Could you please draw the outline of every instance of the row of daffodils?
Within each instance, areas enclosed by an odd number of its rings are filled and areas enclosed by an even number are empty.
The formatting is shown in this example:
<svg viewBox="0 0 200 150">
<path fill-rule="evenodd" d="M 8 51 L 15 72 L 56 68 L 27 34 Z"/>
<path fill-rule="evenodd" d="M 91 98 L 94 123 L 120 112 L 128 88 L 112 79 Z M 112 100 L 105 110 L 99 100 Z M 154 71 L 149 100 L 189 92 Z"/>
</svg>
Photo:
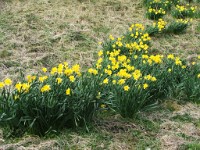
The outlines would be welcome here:
<svg viewBox="0 0 200 150">
<path fill-rule="evenodd" d="M 163 100 L 169 97 L 175 97 L 184 100 L 191 100 L 196 102 L 200 102 L 200 81 L 199 62 L 200 56 L 197 57 L 195 62 L 188 63 L 179 57 L 172 54 L 167 55 L 155 54 L 151 52 L 149 45 L 151 39 L 144 26 L 140 24 L 132 24 L 127 33 L 120 37 L 116 38 L 110 35 L 109 40 L 102 44 L 102 49 L 98 53 L 98 59 L 94 64 L 94 66 L 83 72 L 78 64 L 70 67 L 67 62 L 62 63 L 49 70 L 44 67 L 38 74 L 32 75 L 28 75 L 25 79 L 15 82 L 8 78 L 0 82 L 0 125 L 10 127 L 14 133 L 23 132 L 27 131 L 35 134 L 42 135 L 54 130 L 58 130 L 67 127 L 87 126 L 87 123 L 92 121 L 92 119 L 97 112 L 105 112 L 101 109 L 108 111 L 113 111 L 120 114 L 124 117 L 133 118 L 138 112 L 146 109 L 149 105 L 153 104 L 159 100 Z M 159 24 L 155 24 L 161 31 L 165 25 L 161 19 Z"/>
</svg>

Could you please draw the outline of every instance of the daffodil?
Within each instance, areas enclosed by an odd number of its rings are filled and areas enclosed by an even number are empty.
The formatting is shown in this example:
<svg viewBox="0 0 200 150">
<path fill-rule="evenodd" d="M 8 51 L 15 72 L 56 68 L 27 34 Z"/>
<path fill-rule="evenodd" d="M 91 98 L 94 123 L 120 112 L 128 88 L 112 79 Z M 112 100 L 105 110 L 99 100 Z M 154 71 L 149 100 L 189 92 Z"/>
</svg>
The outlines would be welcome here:
<svg viewBox="0 0 200 150">
<path fill-rule="evenodd" d="M 59 85 L 62 81 L 62 78 L 56 78 L 56 81 Z"/>
<path fill-rule="evenodd" d="M 103 84 L 108 84 L 109 81 L 107 77 L 106 79 L 103 80 Z"/>
<path fill-rule="evenodd" d="M 4 84 L 8 86 L 12 84 L 12 80 L 8 78 L 7 77 L 4 81 Z"/>
<path fill-rule="evenodd" d="M 0 82 L 0 89 L 1 89 L 5 86 L 4 82 Z"/>
<path fill-rule="evenodd" d="M 47 72 L 47 68 L 43 67 L 45 68 L 42 68 L 42 70 L 45 74 Z"/>
<path fill-rule="evenodd" d="M 143 85 L 143 89 L 146 89 L 150 86 L 146 83 L 144 84 Z"/>
<path fill-rule="evenodd" d="M 70 77 L 69 75 L 69 79 L 72 83 L 73 82 L 75 81 L 75 77 L 71 75 Z"/>
<path fill-rule="evenodd" d="M 71 89 L 69 87 L 66 91 L 66 95 L 71 95 Z"/>
<path fill-rule="evenodd" d="M 125 86 L 124 87 L 124 91 L 129 91 L 130 87 L 127 85 Z"/>
<path fill-rule="evenodd" d="M 50 85 L 44 85 L 41 89 L 41 91 L 42 93 L 50 91 L 51 89 Z"/>
</svg>

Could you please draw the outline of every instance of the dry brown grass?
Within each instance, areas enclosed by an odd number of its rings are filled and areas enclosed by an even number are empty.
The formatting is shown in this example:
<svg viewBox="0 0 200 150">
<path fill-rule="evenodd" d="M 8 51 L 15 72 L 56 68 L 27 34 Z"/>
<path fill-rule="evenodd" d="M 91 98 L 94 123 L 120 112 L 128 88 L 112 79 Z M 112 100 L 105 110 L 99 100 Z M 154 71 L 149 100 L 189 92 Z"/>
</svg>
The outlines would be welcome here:
<svg viewBox="0 0 200 150">
<path fill-rule="evenodd" d="M 135 22 L 145 22 L 144 11 L 139 0 L 135 1 L 128 0 L 122 1 L 118 0 L 118 1 L 103 0 L 99 1 L 90 1 L 86 0 L 82 2 L 76 1 L 67 1 L 59 0 L 51 1 L 43 0 L 37 1 L 32 0 L 28 1 L 12 1 L 12 3 L 7 3 L 1 15 L 3 24 L 0 30 L 2 35 L 2 41 L 0 45 L 1 50 L 0 54 L 1 58 L 0 64 L 1 70 L 0 80 L 5 76 L 13 76 L 21 70 L 23 72 L 33 72 L 43 65 L 50 66 L 62 61 L 67 60 L 68 62 L 79 63 L 85 66 L 91 65 L 94 57 L 93 55 L 97 50 L 97 45 L 98 41 L 103 41 L 107 38 L 109 34 L 120 35 L 125 32 L 128 27 L 128 24 Z"/>
<path fill-rule="evenodd" d="M 13 0 L 13 1 L 5 3 L 2 11 L 0 17 L 1 24 L 0 25 L 0 67 L 1 71 L 0 76 L 0 80 L 8 76 L 17 77 L 19 72 L 28 73 L 36 72 L 42 66 L 50 67 L 65 60 L 71 63 L 78 63 L 85 67 L 90 66 L 95 57 L 98 45 L 97 46 L 98 41 L 103 41 L 111 34 L 118 36 L 126 32 L 128 26 L 132 23 L 142 23 L 146 25 L 153 22 L 145 18 L 145 9 L 142 5 L 141 0 L 103 0 L 99 1 L 95 0 L 66 0 L 39 0 L 19 1 Z M 181 35 L 164 36 L 159 38 L 155 37 L 152 43 L 153 48 L 163 52 L 183 53 L 183 55 L 190 54 L 199 53 L 200 42 L 199 42 L 199 33 L 196 32 L 196 27 L 199 20 L 196 20 L 189 29 L 187 34 Z"/>
<path fill-rule="evenodd" d="M 95 55 L 98 48 L 97 41 L 103 41 L 111 34 L 118 36 L 126 32 L 130 23 L 142 23 L 146 25 L 153 22 L 146 19 L 144 14 L 145 10 L 142 4 L 141 0 L 73 0 L 30 0 L 26 1 L 12 0 L 12 2 L 4 3 L 0 0 L 0 80 L 8 76 L 16 79 L 21 71 L 25 74 L 36 72 L 43 66 L 50 67 L 65 60 L 71 63 L 78 63 L 85 67 L 90 66 L 95 59 Z M 60 141 L 67 147 L 69 145 L 76 149 L 91 149 L 91 145 L 95 143 L 99 149 L 132 149 L 135 144 L 142 144 L 140 146 L 146 142 L 150 142 L 150 144 L 159 145 L 159 143 L 152 143 L 151 134 L 147 135 L 145 129 L 141 136 L 144 140 L 140 143 L 133 143 L 134 135 L 129 135 L 132 131 L 128 133 L 123 133 L 117 135 L 106 131 L 105 135 L 102 133 L 104 137 L 112 136 L 111 141 L 106 140 L 98 135 L 89 135 L 85 137 L 76 134 L 71 136 L 68 142 L 68 137 L 63 136 Z M 189 55 L 200 54 L 200 41 L 199 43 L 200 34 L 199 30 L 196 30 L 199 25 L 199 18 L 193 21 L 186 34 L 176 35 L 166 35 L 157 37 L 153 37 L 152 48 L 161 52 L 166 53 L 171 52 L 181 54 L 185 59 Z M 195 119 L 199 119 L 199 107 L 192 104 L 182 106 L 172 105 L 176 108 L 174 113 L 168 116 L 156 112 L 148 116 L 152 120 L 160 117 L 165 124 L 161 124 L 160 134 L 156 135 L 161 142 L 162 149 L 176 149 L 179 145 L 176 144 L 177 140 L 181 144 L 191 141 L 177 135 L 180 129 L 186 134 L 193 136 L 192 133 L 187 131 L 184 126 L 178 126 L 182 123 L 177 123 L 170 119 L 170 117 L 178 114 L 182 115 L 187 112 Z M 38 144 L 40 146 L 56 144 L 55 140 L 49 144 L 44 144 L 41 141 L 35 144 L 33 140 L 29 147 L 33 147 Z M 197 127 L 187 124 L 192 131 L 198 131 Z M 195 135 L 194 138 L 199 139 L 199 135 Z M 21 146 L 25 147 L 22 143 Z M 167 127 L 172 127 L 167 129 Z"/>
</svg>

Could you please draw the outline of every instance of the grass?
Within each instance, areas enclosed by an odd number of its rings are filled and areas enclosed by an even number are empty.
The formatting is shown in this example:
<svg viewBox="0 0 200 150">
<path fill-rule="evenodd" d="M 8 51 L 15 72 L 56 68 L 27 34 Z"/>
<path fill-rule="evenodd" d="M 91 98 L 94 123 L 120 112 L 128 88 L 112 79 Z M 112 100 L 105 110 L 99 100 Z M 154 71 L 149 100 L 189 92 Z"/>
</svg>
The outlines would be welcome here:
<svg viewBox="0 0 200 150">
<path fill-rule="evenodd" d="M 0 15 L 0 28 L 1 26 L 0 35 L 1 46 L 4 51 L 11 51 L 13 55 L 3 57 L 6 61 L 10 58 L 14 61 L 19 61 L 22 68 L 27 68 L 27 66 L 34 71 L 41 67 L 43 65 L 50 67 L 59 60 L 60 62 L 64 60 L 71 62 L 79 63 L 86 66 L 90 65 L 94 58 L 93 54 L 96 54 L 97 45 L 98 41 L 103 41 L 110 34 L 119 35 L 127 29 L 129 23 L 138 22 L 146 22 L 143 15 L 144 11 L 139 0 L 134 2 L 127 0 L 124 2 L 103 0 L 99 2 L 95 1 L 52 1 L 45 2 L 32 0 L 27 2 L 23 1 L 6 3 L 5 6 Z M 1 80 L 7 73 L 8 75 L 14 66 L 6 70 L 2 68 L 5 73 L 1 73 L 0 78 Z M 48 55 L 50 57 L 48 62 L 44 62 L 42 59 Z M 50 56 L 56 54 L 56 58 Z M 0 62 L 4 64 L 6 62 Z"/>
<path fill-rule="evenodd" d="M 15 62 L 20 62 L 20 66 L 12 65 L 5 69 L 1 67 L 2 71 L 0 75 L 0 80 L 6 76 L 12 76 L 13 71 L 12 70 L 16 68 L 30 68 L 23 71 L 26 75 L 30 71 L 34 72 L 43 66 L 51 67 L 56 63 L 66 60 L 70 62 L 78 63 L 84 66 L 90 66 L 94 59 L 98 45 L 96 44 L 100 41 L 104 41 L 110 34 L 117 36 L 125 32 L 129 24 L 134 23 L 152 24 L 152 21 L 145 19 L 145 9 L 140 0 L 133 1 L 129 0 L 126 0 L 122 2 L 120 0 L 114 1 L 103 0 L 99 1 L 76 0 L 72 2 L 68 0 L 66 1 L 61 0 L 49 1 L 37 1 L 32 0 L 28 1 L 13 1 L 5 3 L 0 15 L 0 45 L 1 49 L 0 56 L 1 57 L 0 64 L 6 64 L 10 59 Z M 186 34 L 180 36 L 174 35 L 170 35 L 158 37 L 153 38 L 154 42 L 152 45 L 152 49 L 158 49 L 164 53 L 170 52 L 177 53 L 184 55 L 188 55 L 199 54 L 199 36 L 198 38 L 199 28 L 198 19 L 195 19 Z"/>
<path fill-rule="evenodd" d="M 42 138 L 36 137 L 38 136 L 25 135 L 19 138 L 13 137 L 9 137 L 5 138 L 4 146 L 8 146 L 11 148 L 15 149 L 20 146 L 27 148 L 37 147 L 43 149 L 51 147 L 61 149 L 96 149 L 100 150 L 105 149 L 145 149 L 149 148 L 154 149 L 162 149 L 167 148 L 169 149 L 175 146 L 183 149 L 194 148 L 192 149 L 198 148 L 199 137 L 197 131 L 199 130 L 198 125 L 198 121 L 188 116 L 187 113 L 191 113 L 186 110 L 184 115 L 172 115 L 177 112 L 183 112 L 180 110 L 176 110 L 172 111 L 169 107 L 161 104 L 158 108 L 150 112 L 140 113 L 137 118 L 133 119 L 125 119 L 118 115 L 111 115 L 106 113 L 100 115 L 96 121 L 95 125 L 89 126 L 89 132 L 80 128 L 72 130 L 66 129 L 59 133 L 51 133 Z M 9 130 L 4 130 L 4 134 L 9 136 Z M 184 128 L 185 123 L 189 123 L 187 127 L 189 129 Z M 184 142 L 182 144 L 178 144 L 180 140 Z M 186 106 L 181 104 L 179 107 L 184 107 Z M 170 139 L 166 138 L 166 136 L 170 136 Z M 197 128 L 190 128 L 194 126 Z M 167 143 L 172 143 L 168 145 Z M 199 108 L 197 105 L 197 109 Z"/>
<path fill-rule="evenodd" d="M 12 0 L 8 2 L 0 3 L 0 80 L 7 76 L 11 76 L 16 79 L 20 73 L 26 74 L 31 72 L 35 72 L 43 66 L 51 68 L 56 63 L 66 60 L 70 63 L 78 63 L 85 67 L 91 66 L 96 56 L 99 41 L 103 41 L 111 34 L 118 36 L 125 32 L 129 24 L 136 23 L 150 24 L 153 22 L 145 18 L 145 9 L 140 0 L 123 0 L 103 0 L 99 1 L 95 0 L 76 0 L 72 1 L 68 0 L 53 0 L 45 1 L 41 0 L 17 1 Z M 198 129 L 200 125 L 199 121 L 195 121 L 187 114 L 181 115 L 177 115 L 171 118 L 165 114 L 172 115 L 174 111 L 179 111 L 179 105 L 170 102 L 166 105 L 167 109 L 162 112 L 156 111 L 149 115 L 145 115 L 135 120 L 130 120 L 112 119 L 107 125 L 103 124 L 91 128 L 89 133 L 81 130 L 77 131 L 64 131 L 61 133 L 53 135 L 49 135 L 45 138 L 38 141 L 37 137 L 31 142 L 22 146 L 26 147 L 35 145 L 39 145 L 45 141 L 52 139 L 57 141 L 51 144 L 62 149 L 83 149 L 87 148 L 94 149 L 144 149 L 148 148 L 155 149 L 163 149 L 162 144 L 159 138 L 163 136 L 162 134 L 168 134 L 168 132 L 164 133 L 160 126 L 164 121 L 169 120 L 176 122 L 183 123 L 193 122 Z M 161 35 L 153 38 L 152 49 L 165 53 L 171 52 L 177 54 L 181 54 L 184 58 L 193 59 L 192 55 L 200 54 L 200 46 L 199 39 L 200 29 L 199 18 L 193 21 L 186 33 L 179 35 Z M 175 135 L 187 141 L 181 147 L 194 150 L 200 147 L 198 143 L 191 143 L 190 139 L 195 140 L 184 133 Z M 14 139 L 6 139 L 6 143 L 17 143 L 23 139 L 21 138 L 18 140 Z M 114 118 L 117 116 L 111 116 Z M 156 115 L 161 114 L 161 116 Z"/>
</svg>

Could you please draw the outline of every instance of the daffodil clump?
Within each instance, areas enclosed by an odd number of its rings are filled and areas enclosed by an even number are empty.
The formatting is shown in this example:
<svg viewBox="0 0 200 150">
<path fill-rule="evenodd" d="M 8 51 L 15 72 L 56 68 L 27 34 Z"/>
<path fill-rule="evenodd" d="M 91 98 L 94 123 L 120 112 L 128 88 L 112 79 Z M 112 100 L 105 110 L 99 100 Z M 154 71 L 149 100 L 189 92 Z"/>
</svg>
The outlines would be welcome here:
<svg viewBox="0 0 200 150">
<path fill-rule="evenodd" d="M 171 54 L 166 56 L 158 54 L 152 54 L 149 49 L 149 45 L 150 39 L 149 34 L 145 32 L 144 26 L 138 24 L 137 26 L 141 27 L 143 32 L 140 32 L 140 36 L 134 37 L 134 36 L 139 29 L 138 28 L 134 29 L 135 25 L 131 25 L 128 32 L 120 38 L 114 38 L 113 36 L 109 36 L 111 41 L 103 44 L 103 50 L 99 51 L 98 55 L 99 57 L 97 61 L 96 65 L 88 70 L 92 75 L 96 75 L 101 77 L 101 81 L 100 85 L 102 90 L 102 99 L 107 106 L 115 110 L 125 117 L 133 117 L 136 113 L 147 105 L 155 102 L 155 100 L 168 97 L 170 95 L 175 95 L 173 92 L 178 90 L 178 87 L 184 83 L 186 78 L 192 78 L 196 81 L 193 82 L 196 83 L 195 87 L 199 87 L 199 81 L 197 77 L 197 72 L 194 72 L 198 69 L 187 65 L 185 61 L 183 61 L 178 57 Z M 146 43 L 144 42 L 149 41 L 145 44 L 147 45 L 145 49 L 137 46 L 135 41 Z M 200 94 L 197 90 L 193 90 L 197 93 L 194 97 L 198 99 L 198 95 Z M 193 99 L 189 93 L 187 96 L 188 99 Z M 121 42 L 120 47 L 119 47 L 114 43 L 118 43 Z M 187 89 L 186 85 L 183 89 Z M 145 34 L 145 40 L 143 39 Z M 193 68 L 195 71 L 191 71 Z"/>
<path fill-rule="evenodd" d="M 10 79 L 6 79 L 0 83 L 0 124 L 9 126 L 14 132 L 19 129 L 23 132 L 24 131 L 29 131 L 35 134 L 43 135 L 53 130 L 58 130 L 64 127 L 68 127 L 85 126 L 87 122 L 91 121 L 96 108 L 95 100 L 98 93 L 96 80 L 91 77 L 87 77 L 87 75 L 82 75 L 81 69 L 79 65 L 75 65 L 71 67 L 65 62 L 49 70 L 46 68 L 42 68 L 41 73 L 34 75 L 27 75 L 25 79 L 18 82 L 14 82 Z"/>
<path fill-rule="evenodd" d="M 189 17 L 194 17 L 197 11 L 197 7 L 196 6 L 192 6 L 186 5 L 187 6 L 181 5 L 176 5 L 175 9 L 172 11 L 172 15 L 176 18 L 180 18 L 178 19 L 182 18 L 183 19 Z"/>
<path fill-rule="evenodd" d="M 165 28 L 167 24 L 167 22 L 160 18 L 157 22 L 154 22 L 152 26 L 149 26 L 146 28 L 146 32 L 151 36 L 156 34 L 164 32 L 162 31 L 166 29 Z"/>
<path fill-rule="evenodd" d="M 168 24 L 166 28 L 165 33 L 172 33 L 176 34 L 183 33 L 185 30 L 186 32 L 186 30 L 189 25 L 191 20 L 187 19 L 177 19 L 173 21 Z"/>
<path fill-rule="evenodd" d="M 149 34 L 145 32 L 145 27 L 141 24 L 133 24 L 129 27 L 129 31 L 124 35 L 120 37 L 116 38 L 114 38 L 111 34 L 109 37 L 110 41 L 108 41 L 103 44 L 104 50 L 108 53 L 112 52 L 110 56 L 115 55 L 120 52 L 118 51 L 119 49 L 121 54 L 122 53 L 126 55 L 129 53 L 133 53 L 135 52 L 140 53 L 145 52 L 143 53 L 147 53 L 149 46 L 150 45 L 148 45 L 151 38 L 150 38 Z M 100 64 L 103 60 L 101 57 L 98 61 L 97 59 L 97 64 Z M 106 55 L 103 53 L 101 53 L 101 55 Z M 114 52 L 111 51 L 115 50 L 114 51 Z"/>
<path fill-rule="evenodd" d="M 178 19 L 168 22 L 168 23 L 162 19 L 160 19 L 156 22 L 154 22 L 152 26 L 147 26 L 146 31 L 150 36 L 157 34 L 173 34 L 171 33 L 176 34 L 183 33 L 188 27 L 191 21 L 191 18 L 190 20 L 188 19 Z"/>
<path fill-rule="evenodd" d="M 153 26 L 157 28 L 159 32 L 160 32 L 165 29 L 166 24 L 167 26 L 167 21 L 166 23 L 163 19 L 159 19 L 158 22 L 154 23 Z"/>
<path fill-rule="evenodd" d="M 110 35 L 108 40 L 102 44 L 102 49 L 98 53 L 98 58 L 91 68 L 83 72 L 78 64 L 70 67 L 67 62 L 62 63 L 50 69 L 42 68 L 40 73 L 33 75 L 29 75 L 23 80 L 15 82 L 8 78 L 0 82 L 0 125 L 5 125 L 10 127 L 14 132 L 19 131 L 28 131 L 36 134 L 43 135 L 49 132 L 67 127 L 87 126 L 87 123 L 92 121 L 93 117 L 98 110 L 114 110 L 114 112 L 119 113 L 124 117 L 133 118 L 138 112 L 143 110 L 153 104 L 159 99 L 163 99 L 172 96 L 178 98 L 200 102 L 200 87 L 199 56 L 196 61 L 189 65 L 179 57 L 172 54 L 167 55 L 153 54 L 150 49 L 150 37 L 145 28 L 142 24 L 132 24 L 127 32 L 123 35 L 117 38 Z M 159 28 L 164 24 L 160 23 Z"/>
<path fill-rule="evenodd" d="M 161 17 L 160 19 L 157 20 L 159 21 L 154 22 L 152 26 L 147 26 L 146 31 L 150 36 L 160 33 L 164 33 L 166 29 L 167 23 L 168 22 L 164 21 Z"/>
<path fill-rule="evenodd" d="M 168 0 L 150 0 L 152 1 L 148 1 L 147 5 L 151 7 L 152 8 L 156 9 L 157 8 L 162 8 L 167 11 L 168 10 L 170 10 L 172 5 L 172 1 Z"/>
<path fill-rule="evenodd" d="M 162 8 L 155 8 L 149 7 L 147 13 L 146 14 L 149 19 L 158 20 L 158 19 L 163 17 L 166 13 L 166 11 Z"/>
<path fill-rule="evenodd" d="M 167 12 L 167 11 L 171 10 L 171 9 L 173 2 L 169 0 L 145 0 L 144 2 L 145 6 L 146 4 L 147 10 L 146 14 L 149 19 L 157 20 L 163 17 Z"/>
</svg>

